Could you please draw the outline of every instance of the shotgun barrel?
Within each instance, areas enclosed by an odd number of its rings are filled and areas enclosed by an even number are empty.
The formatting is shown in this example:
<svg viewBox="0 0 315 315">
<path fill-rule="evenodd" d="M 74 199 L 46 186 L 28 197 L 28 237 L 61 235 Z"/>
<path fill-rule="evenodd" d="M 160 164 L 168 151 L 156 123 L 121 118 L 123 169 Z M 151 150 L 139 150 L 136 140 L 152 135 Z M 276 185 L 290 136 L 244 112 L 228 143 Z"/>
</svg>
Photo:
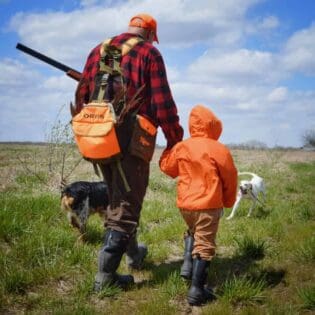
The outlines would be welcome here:
<svg viewBox="0 0 315 315">
<path fill-rule="evenodd" d="M 78 81 L 81 79 L 82 74 L 78 71 L 47 56 L 22 44 L 21 43 L 17 43 L 16 48 L 21 51 L 50 65 L 64 72 L 70 77 Z"/>
</svg>

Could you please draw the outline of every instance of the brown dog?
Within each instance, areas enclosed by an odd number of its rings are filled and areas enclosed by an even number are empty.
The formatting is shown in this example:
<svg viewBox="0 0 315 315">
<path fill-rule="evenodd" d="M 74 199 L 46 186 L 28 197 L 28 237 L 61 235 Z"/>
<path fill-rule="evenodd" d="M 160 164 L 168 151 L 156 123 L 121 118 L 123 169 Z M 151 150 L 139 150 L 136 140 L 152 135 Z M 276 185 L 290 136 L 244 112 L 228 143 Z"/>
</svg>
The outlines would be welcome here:
<svg viewBox="0 0 315 315">
<path fill-rule="evenodd" d="M 73 183 L 66 186 L 62 189 L 61 198 L 61 206 L 67 213 L 67 217 L 70 223 L 73 227 L 78 229 L 82 235 L 85 233 L 86 229 L 87 220 L 91 214 L 97 213 L 106 220 L 106 211 L 108 204 L 108 194 L 107 185 L 103 182 L 95 182 L 79 181 Z"/>
</svg>

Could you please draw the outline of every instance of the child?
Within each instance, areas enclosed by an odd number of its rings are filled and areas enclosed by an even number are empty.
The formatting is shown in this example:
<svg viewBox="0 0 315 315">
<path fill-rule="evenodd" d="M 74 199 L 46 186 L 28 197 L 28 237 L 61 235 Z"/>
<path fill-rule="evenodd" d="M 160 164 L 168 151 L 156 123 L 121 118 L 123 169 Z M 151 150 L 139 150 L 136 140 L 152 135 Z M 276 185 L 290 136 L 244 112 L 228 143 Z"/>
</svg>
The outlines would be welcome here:
<svg viewBox="0 0 315 315">
<path fill-rule="evenodd" d="M 181 269 L 181 276 L 192 280 L 188 295 L 188 302 L 192 305 L 200 305 L 213 298 L 211 292 L 205 288 L 208 266 L 215 254 L 216 245 L 215 240 L 219 222 L 224 207 L 232 207 L 236 199 L 237 185 L 237 172 L 229 149 L 217 141 L 222 131 L 222 124 L 212 111 L 201 105 L 196 105 L 191 111 L 189 119 L 189 130 L 191 137 L 178 143 L 170 150 L 165 150 L 160 159 L 160 167 L 163 172 L 174 178 L 178 177 L 177 190 L 177 205 L 188 227 L 188 233 L 185 237 L 185 245 L 184 262 Z"/>
</svg>

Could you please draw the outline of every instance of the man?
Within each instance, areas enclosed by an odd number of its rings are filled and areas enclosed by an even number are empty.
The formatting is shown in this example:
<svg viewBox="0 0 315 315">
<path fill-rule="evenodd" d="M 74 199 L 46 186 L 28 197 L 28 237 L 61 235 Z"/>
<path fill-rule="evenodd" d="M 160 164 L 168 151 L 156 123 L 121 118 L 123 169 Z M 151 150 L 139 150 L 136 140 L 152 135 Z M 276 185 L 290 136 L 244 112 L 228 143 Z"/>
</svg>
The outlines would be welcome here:
<svg viewBox="0 0 315 315">
<path fill-rule="evenodd" d="M 117 167 L 113 164 L 102 165 L 101 167 L 104 178 L 108 185 L 110 204 L 108 211 L 104 245 L 99 253 L 99 263 L 94 288 L 97 292 L 107 285 L 115 284 L 122 287 L 134 283 L 132 275 L 120 275 L 115 272 L 119 266 L 122 256 L 126 251 L 128 267 L 139 268 L 147 252 L 146 246 L 137 244 L 136 234 L 142 205 L 149 179 L 149 162 L 125 151 L 121 160 L 121 166 L 131 191 L 126 190 L 124 181 Z M 112 38 L 111 45 L 120 46 L 132 37 L 138 37 L 142 39 L 127 54 L 122 57 L 121 64 L 126 91 L 127 104 L 140 89 L 140 96 L 141 102 L 138 109 L 138 114 L 146 118 L 156 127 L 160 126 L 167 141 L 167 148 L 171 148 L 183 138 L 183 130 L 180 125 L 176 107 L 169 86 L 164 63 L 161 54 L 153 45 L 153 41 L 158 42 L 157 31 L 157 24 L 154 18 L 147 14 L 138 14 L 130 19 L 128 31 Z M 88 58 L 83 72 L 83 76 L 76 91 L 76 107 L 78 111 L 89 102 L 95 86 L 94 79 L 99 69 L 100 53 L 101 44 L 92 50 Z M 128 133 L 124 133 L 123 137 L 128 137 Z"/>
</svg>

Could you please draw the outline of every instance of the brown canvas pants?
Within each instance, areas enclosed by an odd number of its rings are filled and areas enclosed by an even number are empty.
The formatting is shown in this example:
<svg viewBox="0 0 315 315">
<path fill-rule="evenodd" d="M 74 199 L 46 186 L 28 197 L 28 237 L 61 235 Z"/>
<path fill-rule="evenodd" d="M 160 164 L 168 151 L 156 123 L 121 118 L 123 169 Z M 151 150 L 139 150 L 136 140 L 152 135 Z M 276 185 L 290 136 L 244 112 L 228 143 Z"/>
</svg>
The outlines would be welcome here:
<svg viewBox="0 0 315 315">
<path fill-rule="evenodd" d="M 121 165 L 128 183 L 132 191 L 128 192 L 127 193 L 123 180 L 115 163 L 108 164 L 100 166 L 104 179 L 108 186 L 109 192 L 109 205 L 107 213 L 107 222 L 105 223 L 105 227 L 132 235 L 135 233 L 139 223 L 141 208 L 148 184 L 149 176 L 149 163 L 139 158 L 126 153 L 121 161 Z"/>
<path fill-rule="evenodd" d="M 216 236 L 218 229 L 220 217 L 221 217 L 222 209 L 211 209 L 203 211 L 192 211 L 181 209 L 181 213 L 188 227 L 189 234 L 194 237 L 194 247 L 192 253 L 193 258 L 196 258 L 196 256 L 200 256 L 201 259 L 206 260 L 210 260 L 214 257 L 215 253 L 216 245 Z"/>
</svg>

